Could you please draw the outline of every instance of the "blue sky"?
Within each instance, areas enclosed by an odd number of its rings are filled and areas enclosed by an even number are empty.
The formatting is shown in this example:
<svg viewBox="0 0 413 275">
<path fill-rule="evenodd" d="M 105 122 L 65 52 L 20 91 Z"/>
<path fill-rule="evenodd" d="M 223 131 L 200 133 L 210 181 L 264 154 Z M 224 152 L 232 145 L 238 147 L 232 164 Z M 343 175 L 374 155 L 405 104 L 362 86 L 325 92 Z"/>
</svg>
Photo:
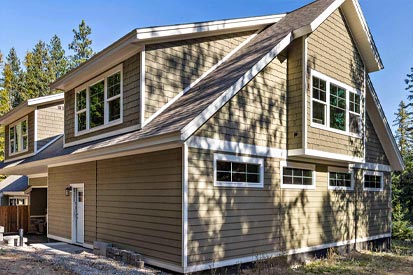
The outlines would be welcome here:
<svg viewBox="0 0 413 275">
<path fill-rule="evenodd" d="M 61 38 L 65 48 L 72 39 L 72 29 L 76 27 L 83 18 L 92 28 L 93 47 L 95 51 L 101 50 L 133 29 L 139 27 L 221 19 L 252 16 L 279 13 L 292 10 L 312 1 L 310 0 L 173 0 L 164 1 L 160 0 L 96 1 L 75 0 L 69 1 L 16 0 L 12 1 L 0 0 L 0 51 L 5 55 L 13 45 L 16 48 L 19 56 L 23 57 L 26 51 L 31 49 L 38 40 L 49 41 L 52 35 L 56 34 Z M 404 81 L 405 76 L 413 65 L 413 30 L 409 16 L 413 8 L 413 0 L 359 0 L 384 63 L 385 70 L 371 74 L 375 86 L 390 124 L 394 120 L 394 114 L 400 101 L 406 99 L 406 94 Z"/>
</svg>

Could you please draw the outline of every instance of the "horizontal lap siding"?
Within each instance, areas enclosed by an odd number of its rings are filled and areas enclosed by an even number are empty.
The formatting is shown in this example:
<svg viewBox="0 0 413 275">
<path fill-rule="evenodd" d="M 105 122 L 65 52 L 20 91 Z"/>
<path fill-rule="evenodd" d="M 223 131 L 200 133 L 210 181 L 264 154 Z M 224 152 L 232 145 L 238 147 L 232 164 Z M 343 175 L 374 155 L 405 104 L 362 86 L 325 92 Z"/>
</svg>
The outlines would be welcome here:
<svg viewBox="0 0 413 275">
<path fill-rule="evenodd" d="M 29 185 L 32 186 L 47 186 L 48 184 L 48 178 L 46 177 L 41 177 L 37 178 L 29 178 Z"/>
<path fill-rule="evenodd" d="M 40 149 L 49 142 L 59 135 L 63 134 L 64 130 L 64 107 L 63 103 L 58 105 L 42 107 L 37 110 L 37 148 Z"/>
<path fill-rule="evenodd" d="M 28 151 L 10 156 L 9 155 L 9 126 L 8 124 L 5 128 L 5 134 L 4 155 L 4 159 L 7 160 L 11 160 L 11 159 L 24 156 L 28 154 L 34 153 L 35 133 L 35 119 L 34 110 L 27 115 L 28 123 Z"/>
<path fill-rule="evenodd" d="M 149 118 L 152 115 L 184 89 L 192 83 L 234 49 L 253 33 L 253 31 L 245 32 L 215 36 L 150 45 L 146 45 L 145 51 L 145 82 L 146 86 L 145 119 Z"/>
<path fill-rule="evenodd" d="M 367 162 L 378 163 L 382 164 L 389 165 L 389 162 L 379 139 L 372 123 L 368 115 L 366 113 L 366 160 Z"/>
<path fill-rule="evenodd" d="M 132 156 L 98 161 L 97 172 L 98 176 L 97 209 L 97 239 L 112 243 L 118 247 L 136 251 L 145 256 L 163 260 L 181 266 L 182 237 L 182 154 L 180 148 Z"/>
<path fill-rule="evenodd" d="M 123 123 L 104 129 L 90 133 L 75 137 L 75 89 L 65 92 L 65 143 L 73 142 L 94 136 L 122 129 L 128 127 L 140 125 L 140 110 L 139 106 L 140 96 L 140 55 L 138 54 L 129 58 L 123 62 Z"/>
<path fill-rule="evenodd" d="M 96 162 L 89 162 L 80 164 L 65 166 L 49 168 L 48 203 L 48 233 L 57 236 L 69 239 L 71 239 L 71 206 L 71 196 L 65 196 L 65 188 L 69 185 L 83 183 L 84 185 L 85 203 L 84 207 L 85 233 L 85 243 L 92 244 L 95 239 L 96 241 Z"/>
<path fill-rule="evenodd" d="M 346 24 L 344 17 L 337 9 L 333 14 L 312 33 L 308 38 L 308 67 L 324 74 L 345 84 L 362 91 L 364 90 L 364 65 Z M 312 149 L 334 153 L 359 157 L 363 157 L 364 152 L 363 143 L 363 139 L 350 137 L 342 134 L 339 134 L 309 126 L 308 129 L 308 149 Z M 307 124 L 311 124 L 311 90 L 308 94 Z M 308 87 L 310 88 L 311 79 L 308 79 Z"/>
<path fill-rule="evenodd" d="M 217 139 L 282 149 L 286 149 L 286 85 L 287 60 L 282 63 L 275 58 L 272 62 L 227 103 L 194 134 L 198 136 Z"/>
<path fill-rule="evenodd" d="M 287 143 L 289 150 L 295 149 L 299 149 L 303 147 L 302 138 L 303 104 L 303 91 L 302 87 L 303 83 L 302 56 L 303 43 L 302 39 L 298 39 L 291 44 L 288 49 L 287 80 L 288 85 L 287 88 L 287 128 L 287 137 L 288 135 Z"/>
</svg>

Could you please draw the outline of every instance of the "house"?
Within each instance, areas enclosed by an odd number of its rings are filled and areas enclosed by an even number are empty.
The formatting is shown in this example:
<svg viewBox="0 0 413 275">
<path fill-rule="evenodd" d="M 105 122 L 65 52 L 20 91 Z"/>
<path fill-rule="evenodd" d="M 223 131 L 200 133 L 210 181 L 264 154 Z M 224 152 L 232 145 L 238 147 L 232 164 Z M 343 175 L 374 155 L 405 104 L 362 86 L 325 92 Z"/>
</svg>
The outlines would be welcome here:
<svg viewBox="0 0 413 275">
<path fill-rule="evenodd" d="M 0 173 L 29 175 L 33 173 L 47 174 L 48 192 L 48 237 L 61 241 L 91 247 L 96 240 L 112 243 L 118 247 L 141 253 L 147 263 L 181 273 L 187 273 L 257 260 L 257 258 L 311 252 L 332 247 L 369 244 L 387 246 L 391 236 L 391 171 L 404 169 L 403 162 L 369 76 L 373 72 L 384 68 L 358 2 L 354 0 L 320 0 L 285 14 L 138 29 L 132 31 L 81 65 L 53 83 L 50 88 L 64 91 L 64 135 L 36 155 L 0 165 Z"/>
<path fill-rule="evenodd" d="M 5 159 L 3 164 L 13 166 L 30 157 L 34 157 L 37 155 L 63 135 L 64 123 L 64 95 L 61 93 L 27 100 L 0 118 L 0 125 L 5 126 Z M 30 213 L 29 233 L 45 233 L 47 210 L 47 173 L 39 173 L 34 169 L 23 176 L 19 174 L 12 174 L 5 179 L 0 184 L 0 189 L 1 205 L 29 205 Z"/>
</svg>

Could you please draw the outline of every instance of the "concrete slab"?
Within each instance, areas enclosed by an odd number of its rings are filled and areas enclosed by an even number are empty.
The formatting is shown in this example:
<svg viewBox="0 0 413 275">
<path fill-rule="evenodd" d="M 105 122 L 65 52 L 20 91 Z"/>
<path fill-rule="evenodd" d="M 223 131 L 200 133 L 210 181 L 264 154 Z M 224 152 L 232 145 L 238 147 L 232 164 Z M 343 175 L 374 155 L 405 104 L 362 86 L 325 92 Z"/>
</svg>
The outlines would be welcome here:
<svg viewBox="0 0 413 275">
<path fill-rule="evenodd" d="M 79 254 L 85 251 L 91 253 L 92 253 L 92 250 L 82 247 L 74 245 L 61 242 L 57 242 L 53 243 L 46 243 L 32 244 L 31 246 L 41 250 L 47 254 L 52 255 L 62 255 Z"/>
</svg>

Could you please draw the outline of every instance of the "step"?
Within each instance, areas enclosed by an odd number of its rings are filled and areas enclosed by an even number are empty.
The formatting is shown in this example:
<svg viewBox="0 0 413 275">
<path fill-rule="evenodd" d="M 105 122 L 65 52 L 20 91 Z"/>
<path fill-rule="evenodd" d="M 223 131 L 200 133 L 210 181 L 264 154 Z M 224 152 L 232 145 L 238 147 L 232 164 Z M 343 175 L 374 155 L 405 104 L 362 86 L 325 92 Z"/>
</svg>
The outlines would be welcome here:
<svg viewBox="0 0 413 275">
<path fill-rule="evenodd" d="M 19 246 L 20 237 L 17 235 L 12 235 L 10 236 L 5 236 L 3 237 L 3 241 L 7 243 L 8 246 Z M 25 237 L 23 237 L 23 247 L 28 241 L 29 240 Z"/>
</svg>

